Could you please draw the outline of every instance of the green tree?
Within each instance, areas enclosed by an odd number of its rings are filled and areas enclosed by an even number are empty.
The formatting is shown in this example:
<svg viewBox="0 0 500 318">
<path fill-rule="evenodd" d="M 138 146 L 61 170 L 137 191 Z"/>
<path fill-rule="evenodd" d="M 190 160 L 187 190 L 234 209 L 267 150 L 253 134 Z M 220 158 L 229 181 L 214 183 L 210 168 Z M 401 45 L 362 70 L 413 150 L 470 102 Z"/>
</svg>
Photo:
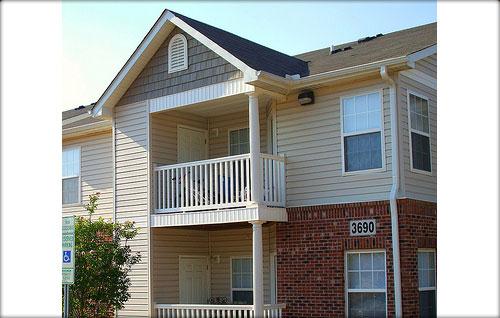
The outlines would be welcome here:
<svg viewBox="0 0 500 318">
<path fill-rule="evenodd" d="M 140 261 L 140 254 L 132 252 L 128 242 L 137 235 L 137 229 L 133 222 L 117 223 L 104 220 L 101 216 L 96 220 L 91 219 L 98 206 L 99 192 L 89 196 L 89 202 L 85 207 L 88 212 L 88 217 L 78 217 L 75 221 L 75 283 L 71 288 L 71 302 L 70 307 L 71 317 L 102 317 L 109 316 L 115 309 L 121 309 L 130 296 L 128 290 L 131 284 L 128 274 L 132 266 Z"/>
</svg>

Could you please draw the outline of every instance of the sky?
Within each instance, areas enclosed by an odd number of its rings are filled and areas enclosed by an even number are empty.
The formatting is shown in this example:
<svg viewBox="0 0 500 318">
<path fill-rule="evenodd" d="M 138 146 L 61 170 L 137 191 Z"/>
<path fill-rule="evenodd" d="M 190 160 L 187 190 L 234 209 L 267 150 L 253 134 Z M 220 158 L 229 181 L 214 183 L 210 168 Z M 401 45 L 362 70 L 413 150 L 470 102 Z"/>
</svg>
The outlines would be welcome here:
<svg viewBox="0 0 500 318">
<path fill-rule="evenodd" d="M 165 8 L 220 28 L 287 54 L 293 55 L 355 40 L 380 33 L 386 33 L 437 21 L 436 1 L 369 1 L 353 2 L 329 1 L 254 2 L 204 1 L 192 2 L 186 1 L 122 2 L 62 1 L 63 25 L 63 103 L 61 111 L 96 102 L 130 56 Z"/>
</svg>

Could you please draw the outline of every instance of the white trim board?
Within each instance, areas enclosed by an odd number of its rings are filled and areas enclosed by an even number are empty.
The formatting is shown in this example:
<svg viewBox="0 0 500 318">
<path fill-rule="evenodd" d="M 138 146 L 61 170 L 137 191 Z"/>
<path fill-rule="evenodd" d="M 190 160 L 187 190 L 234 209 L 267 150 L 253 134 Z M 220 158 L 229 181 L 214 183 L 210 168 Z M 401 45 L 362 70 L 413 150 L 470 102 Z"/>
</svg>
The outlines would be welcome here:
<svg viewBox="0 0 500 318">
<path fill-rule="evenodd" d="M 433 45 L 413 53 L 409 54 L 407 57 L 408 61 L 407 63 L 410 67 L 414 68 L 415 66 L 415 62 L 421 59 L 425 58 L 429 56 L 437 53 L 437 44 Z"/>
<path fill-rule="evenodd" d="M 149 112 L 152 113 L 167 110 L 198 103 L 216 99 L 230 96 L 254 91 L 254 87 L 245 83 L 243 78 L 224 82 L 210 85 L 170 95 L 160 97 L 148 100 L 149 108 Z"/>
<path fill-rule="evenodd" d="M 195 212 L 175 213 L 159 213 L 151 214 L 151 220 L 150 227 L 184 226 L 208 224 L 218 224 L 244 222 L 257 221 L 259 220 L 264 221 L 287 222 L 287 213 L 285 208 L 253 207 L 246 208 L 241 208 L 217 210 Z"/>
<path fill-rule="evenodd" d="M 401 72 L 400 74 L 413 80 L 422 84 L 435 90 L 437 90 L 437 79 L 424 73 L 424 72 L 414 69 L 410 69 L 412 70 L 406 70 Z"/>
</svg>

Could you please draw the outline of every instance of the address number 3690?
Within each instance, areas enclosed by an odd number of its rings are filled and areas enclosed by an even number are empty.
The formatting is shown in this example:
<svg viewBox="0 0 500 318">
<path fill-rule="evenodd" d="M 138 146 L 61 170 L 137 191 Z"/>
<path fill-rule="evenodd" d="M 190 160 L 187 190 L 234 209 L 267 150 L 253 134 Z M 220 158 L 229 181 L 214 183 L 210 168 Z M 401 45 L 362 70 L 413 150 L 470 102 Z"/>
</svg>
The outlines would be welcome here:
<svg viewBox="0 0 500 318">
<path fill-rule="evenodd" d="M 375 219 L 370 219 L 366 220 L 354 220 L 349 222 L 350 234 L 352 236 L 356 236 L 375 235 L 376 233 L 376 223 Z"/>
</svg>

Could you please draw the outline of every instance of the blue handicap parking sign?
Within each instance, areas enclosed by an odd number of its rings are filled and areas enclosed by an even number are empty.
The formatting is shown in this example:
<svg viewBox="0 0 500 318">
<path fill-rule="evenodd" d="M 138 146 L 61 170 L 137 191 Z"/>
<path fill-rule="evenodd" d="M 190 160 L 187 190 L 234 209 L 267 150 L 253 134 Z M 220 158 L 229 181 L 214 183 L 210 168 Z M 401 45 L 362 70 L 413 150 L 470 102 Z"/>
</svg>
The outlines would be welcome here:
<svg viewBox="0 0 500 318">
<path fill-rule="evenodd" d="M 63 263 L 71 263 L 71 251 L 63 251 Z"/>
</svg>

